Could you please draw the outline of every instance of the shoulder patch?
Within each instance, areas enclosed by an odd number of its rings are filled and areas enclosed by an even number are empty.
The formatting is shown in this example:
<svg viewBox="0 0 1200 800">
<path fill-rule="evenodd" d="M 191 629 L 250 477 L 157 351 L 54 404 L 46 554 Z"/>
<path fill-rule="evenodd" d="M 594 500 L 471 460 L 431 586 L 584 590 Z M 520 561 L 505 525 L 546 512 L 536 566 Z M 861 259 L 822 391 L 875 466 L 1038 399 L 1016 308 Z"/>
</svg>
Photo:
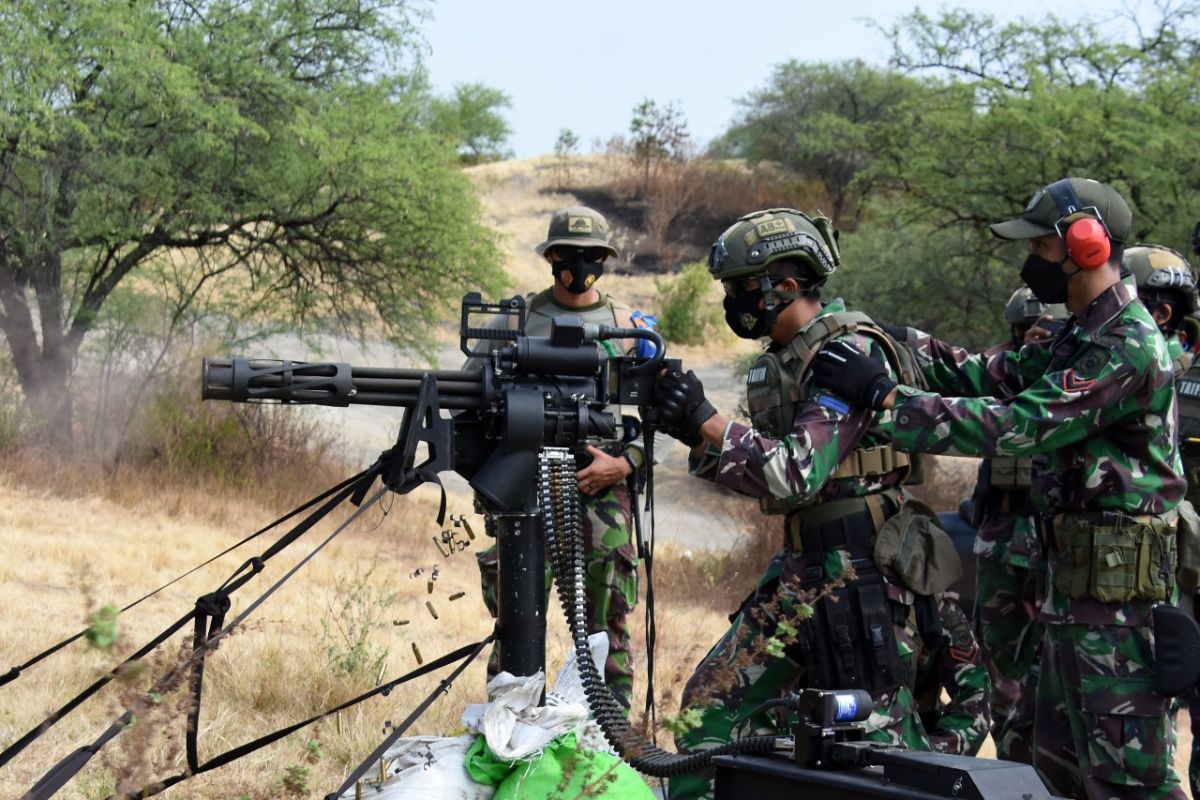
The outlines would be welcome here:
<svg viewBox="0 0 1200 800">
<path fill-rule="evenodd" d="M 1074 362 L 1070 371 L 1083 378 L 1090 378 L 1094 379 L 1111 358 L 1112 354 L 1108 347 L 1093 344 L 1085 348 Z"/>
</svg>

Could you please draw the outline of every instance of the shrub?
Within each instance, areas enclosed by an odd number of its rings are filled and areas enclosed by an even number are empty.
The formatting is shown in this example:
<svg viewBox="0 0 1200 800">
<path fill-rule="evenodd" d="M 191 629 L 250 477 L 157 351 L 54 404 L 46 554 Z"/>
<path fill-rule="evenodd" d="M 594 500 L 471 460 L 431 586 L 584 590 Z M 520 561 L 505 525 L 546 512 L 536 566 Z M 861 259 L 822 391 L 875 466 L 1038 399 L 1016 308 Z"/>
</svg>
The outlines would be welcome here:
<svg viewBox="0 0 1200 800">
<path fill-rule="evenodd" d="M 671 342 L 690 345 L 702 343 L 707 337 L 707 332 L 718 323 L 718 308 L 707 298 L 714 285 L 703 262 L 695 262 L 685 266 L 677 277 L 667 280 L 655 280 L 661 296 L 659 330 L 664 339 Z"/>
</svg>

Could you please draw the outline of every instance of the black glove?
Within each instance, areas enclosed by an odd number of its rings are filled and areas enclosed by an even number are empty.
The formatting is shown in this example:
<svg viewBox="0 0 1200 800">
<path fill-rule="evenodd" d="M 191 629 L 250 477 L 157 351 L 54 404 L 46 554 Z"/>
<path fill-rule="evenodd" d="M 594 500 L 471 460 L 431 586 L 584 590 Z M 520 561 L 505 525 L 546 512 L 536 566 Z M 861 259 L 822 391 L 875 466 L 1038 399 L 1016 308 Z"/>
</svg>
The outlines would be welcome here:
<svg viewBox="0 0 1200 800">
<path fill-rule="evenodd" d="M 702 383 L 692 370 L 684 374 L 678 371 L 669 371 L 657 380 L 655 389 L 657 401 L 658 421 L 661 430 L 691 447 L 698 445 L 702 440 L 699 430 L 704 422 L 717 413 L 715 407 L 705 398 Z"/>
<path fill-rule="evenodd" d="M 847 342 L 835 341 L 821 348 L 813 360 L 810 370 L 811 380 L 814 385 L 828 390 L 847 400 L 853 405 L 878 411 L 883 410 L 883 404 L 889 393 L 897 386 L 897 382 L 890 377 L 886 368 L 882 363 L 863 354 Z"/>
</svg>

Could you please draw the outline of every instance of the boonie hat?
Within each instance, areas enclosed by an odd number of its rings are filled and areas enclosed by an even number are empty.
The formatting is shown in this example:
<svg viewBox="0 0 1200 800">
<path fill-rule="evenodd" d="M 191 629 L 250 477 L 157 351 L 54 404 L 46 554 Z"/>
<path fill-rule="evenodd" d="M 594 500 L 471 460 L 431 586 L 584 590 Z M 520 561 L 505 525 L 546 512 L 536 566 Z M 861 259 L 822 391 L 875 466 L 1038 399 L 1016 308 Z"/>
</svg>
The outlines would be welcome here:
<svg viewBox="0 0 1200 800">
<path fill-rule="evenodd" d="M 1027 239 L 1056 233 L 1055 224 L 1067 216 L 1080 218 L 1097 214 L 1106 226 L 1113 241 L 1125 242 L 1132 231 L 1132 212 L 1120 194 L 1107 185 L 1091 179 L 1068 178 L 1056 183 L 1068 183 L 1081 204 L 1076 213 L 1065 214 L 1060 210 L 1047 186 L 1037 190 L 1019 218 L 991 225 L 990 230 L 999 238 L 1012 240 Z"/>
<path fill-rule="evenodd" d="M 607 221 L 603 215 L 593 209 L 582 206 L 573 206 L 555 212 L 550 221 L 546 240 L 535 247 L 535 251 L 541 256 L 551 247 L 560 245 L 578 247 L 604 248 L 614 257 L 619 257 L 620 253 L 609 241 L 609 229 Z"/>
</svg>

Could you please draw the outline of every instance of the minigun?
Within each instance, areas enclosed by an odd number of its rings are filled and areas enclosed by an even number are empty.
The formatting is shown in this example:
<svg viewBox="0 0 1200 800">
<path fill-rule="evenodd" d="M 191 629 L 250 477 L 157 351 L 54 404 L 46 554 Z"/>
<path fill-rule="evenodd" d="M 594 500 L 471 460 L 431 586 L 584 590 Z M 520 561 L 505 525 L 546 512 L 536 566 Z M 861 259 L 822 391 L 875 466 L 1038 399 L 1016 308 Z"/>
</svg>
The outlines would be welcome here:
<svg viewBox="0 0 1200 800">
<path fill-rule="evenodd" d="M 501 669 L 517 675 L 531 675 L 544 667 L 545 615 L 543 588 L 545 561 L 536 480 L 539 453 L 545 448 L 567 448 L 580 457 L 589 442 L 630 438 L 623 422 L 605 408 L 615 404 L 638 406 L 650 404 L 658 370 L 679 365 L 664 359 L 665 347 L 659 334 L 647 328 L 619 328 L 582 323 L 577 317 L 556 317 L 549 337 L 525 336 L 526 305 L 519 295 L 492 305 L 473 292 L 462 299 L 460 350 L 481 366 L 457 371 L 359 367 L 344 363 L 235 358 L 203 360 L 202 398 L 245 403 L 315 404 L 333 406 L 360 404 L 404 407 L 406 411 L 396 446 L 387 452 L 393 465 L 383 478 L 389 487 L 401 495 L 424 483 L 438 482 L 437 473 L 452 470 L 468 481 L 496 533 L 499 555 L 498 640 Z M 598 340 L 648 339 L 656 345 L 650 357 L 602 357 Z M 424 461 L 416 463 L 422 443 L 426 449 Z M 475 324 L 484 315 L 490 324 Z"/>
</svg>

